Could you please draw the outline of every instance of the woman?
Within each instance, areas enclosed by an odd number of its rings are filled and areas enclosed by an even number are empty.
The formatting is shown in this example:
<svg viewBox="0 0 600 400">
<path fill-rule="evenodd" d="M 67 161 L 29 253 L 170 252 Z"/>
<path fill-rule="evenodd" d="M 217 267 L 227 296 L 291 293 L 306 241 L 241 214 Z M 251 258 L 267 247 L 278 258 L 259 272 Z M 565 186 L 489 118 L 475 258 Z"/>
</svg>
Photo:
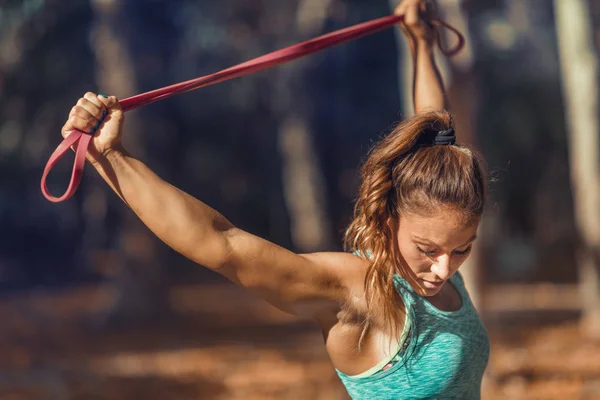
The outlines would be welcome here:
<svg viewBox="0 0 600 400">
<path fill-rule="evenodd" d="M 375 146 L 362 169 L 362 183 L 353 221 L 347 231 L 345 241 L 349 253 L 296 254 L 237 228 L 215 210 L 165 182 L 123 148 L 121 141 L 124 116 L 116 98 L 86 93 L 72 110 L 62 132 L 65 137 L 75 128 L 95 134 L 87 156 L 98 172 L 122 199 L 159 238 L 181 254 L 261 296 L 274 306 L 295 315 L 313 318 L 321 326 L 327 351 L 340 378 L 354 399 L 439 398 L 479 398 L 482 376 L 488 361 L 489 343 L 486 332 L 470 301 L 458 269 L 468 256 L 475 238 L 485 199 L 485 171 L 481 159 L 466 148 L 456 144 L 450 114 L 446 112 L 443 88 L 432 54 L 434 36 L 429 25 L 420 19 L 421 1 L 404 0 L 395 12 L 406 15 L 402 27 L 409 38 L 415 63 L 414 101 L 417 115 L 399 124 L 394 131 Z"/>
</svg>

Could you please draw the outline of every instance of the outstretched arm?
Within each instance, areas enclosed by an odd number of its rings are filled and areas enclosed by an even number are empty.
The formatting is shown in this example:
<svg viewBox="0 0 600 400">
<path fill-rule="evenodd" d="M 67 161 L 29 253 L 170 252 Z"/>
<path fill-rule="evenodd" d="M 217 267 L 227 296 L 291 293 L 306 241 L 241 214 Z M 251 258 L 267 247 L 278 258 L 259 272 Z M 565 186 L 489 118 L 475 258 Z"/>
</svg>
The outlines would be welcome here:
<svg viewBox="0 0 600 400">
<path fill-rule="evenodd" d="M 425 8 L 425 3 L 420 0 L 404 0 L 396 9 L 394 13 L 405 16 L 404 22 L 400 25 L 408 39 L 413 59 L 413 103 L 416 114 L 433 110 L 446 109 L 448 106 L 442 78 L 436 65 L 434 56 L 435 34 L 431 26 L 422 18 L 430 11 Z"/>
<path fill-rule="evenodd" d="M 255 292 L 277 307 L 293 314 L 312 317 L 319 319 L 335 315 L 346 302 L 349 285 L 360 287 L 360 260 L 354 256 L 340 253 L 299 255 L 237 228 L 219 213 L 207 205 L 161 179 L 143 163 L 132 156 L 121 146 L 121 136 L 124 119 L 123 113 L 116 98 L 87 93 L 72 110 L 63 130 L 63 137 L 76 128 L 89 133 L 105 113 L 107 117 L 93 137 L 88 153 L 88 159 L 100 174 L 121 198 L 156 235 L 168 245 L 191 260 L 223 275 L 239 285 Z M 348 284 L 354 278 L 358 284 Z"/>
</svg>

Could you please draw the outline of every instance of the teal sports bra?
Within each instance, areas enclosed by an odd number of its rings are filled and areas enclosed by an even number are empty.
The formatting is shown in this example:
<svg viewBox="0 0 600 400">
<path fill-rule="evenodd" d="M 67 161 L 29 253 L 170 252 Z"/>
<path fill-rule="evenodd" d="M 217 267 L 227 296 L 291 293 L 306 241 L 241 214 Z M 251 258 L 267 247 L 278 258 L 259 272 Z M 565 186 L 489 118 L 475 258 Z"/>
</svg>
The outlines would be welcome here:
<svg viewBox="0 0 600 400">
<path fill-rule="evenodd" d="M 453 311 L 442 311 L 435 307 L 424 297 L 417 294 L 406 280 L 396 274 L 394 283 L 406 306 L 409 329 L 403 329 L 404 340 L 400 339 L 400 350 L 384 367 L 373 373 L 350 376 L 335 370 L 352 398 L 357 400 L 378 399 L 479 399 L 483 374 L 488 363 L 490 348 L 487 332 L 472 303 L 466 290 L 462 276 L 458 272 L 448 280 L 457 289 L 462 301 L 460 309 Z"/>
</svg>

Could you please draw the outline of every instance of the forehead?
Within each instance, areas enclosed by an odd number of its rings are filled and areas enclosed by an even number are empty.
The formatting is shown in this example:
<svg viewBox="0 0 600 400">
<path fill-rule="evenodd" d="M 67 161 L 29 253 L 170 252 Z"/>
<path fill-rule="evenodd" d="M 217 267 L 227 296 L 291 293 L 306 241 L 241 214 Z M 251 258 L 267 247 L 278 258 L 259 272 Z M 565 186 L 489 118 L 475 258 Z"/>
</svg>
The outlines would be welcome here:
<svg viewBox="0 0 600 400">
<path fill-rule="evenodd" d="M 460 246 L 469 240 L 472 236 L 476 234 L 479 222 L 479 218 L 471 219 L 465 218 L 464 214 L 455 210 L 443 207 L 429 215 L 422 215 L 414 214 L 402 215 L 399 220 L 398 230 L 399 237 L 415 239 L 422 239 L 431 242 L 440 246 Z"/>
</svg>

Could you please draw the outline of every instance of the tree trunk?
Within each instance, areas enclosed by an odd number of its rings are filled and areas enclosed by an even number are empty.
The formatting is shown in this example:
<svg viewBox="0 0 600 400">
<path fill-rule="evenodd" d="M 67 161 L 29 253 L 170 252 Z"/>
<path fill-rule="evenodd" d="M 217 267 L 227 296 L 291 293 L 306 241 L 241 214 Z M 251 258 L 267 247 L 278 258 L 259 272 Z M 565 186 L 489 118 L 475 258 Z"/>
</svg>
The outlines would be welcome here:
<svg viewBox="0 0 600 400">
<path fill-rule="evenodd" d="M 558 45 L 562 75 L 563 95 L 566 110 L 572 190 L 574 202 L 576 226 L 579 232 L 581 244 L 577 256 L 583 307 L 582 327 L 585 333 L 596 339 L 600 339 L 600 184 L 598 176 L 600 169 L 599 141 L 598 134 L 600 127 L 598 115 L 598 59 L 593 42 L 593 33 L 589 10 L 585 0 L 554 0 Z"/>
<path fill-rule="evenodd" d="M 118 255 L 111 261 L 117 263 L 116 267 L 108 267 L 115 273 L 117 292 L 114 306 L 108 315 L 109 323 L 134 322 L 145 322 L 168 314 L 170 310 L 167 291 L 161 259 L 161 250 L 164 246 L 158 240 L 143 224 L 132 211 L 119 203 L 120 212 L 115 213 L 120 221 L 118 228 Z M 115 0 L 92 0 L 96 21 L 93 29 L 92 44 L 97 60 L 97 84 L 105 93 L 123 98 L 137 93 L 135 70 L 131 56 L 118 24 L 122 4 Z M 86 221 L 92 228 L 91 236 L 97 234 L 108 211 L 107 203 L 107 190 L 93 190 L 86 202 Z M 144 146 L 140 136 L 140 125 L 135 114 L 129 113 L 127 117 L 124 141 L 139 156 L 144 156 Z M 111 192 L 112 200 L 117 199 Z"/>
<path fill-rule="evenodd" d="M 314 252 L 332 248 L 333 244 L 331 236 L 330 220 L 326 214 L 324 181 L 310 133 L 310 127 L 306 103 L 307 95 L 300 84 L 306 67 L 311 60 L 303 59 L 272 72 L 278 75 L 273 97 L 274 107 L 278 115 L 279 124 L 278 133 L 278 144 L 282 165 L 282 175 L 284 195 L 290 219 L 291 238 L 295 249 L 300 252 Z M 296 23 L 292 43 L 320 32 L 326 17 L 330 1 L 300 0 L 295 11 Z"/>
</svg>

